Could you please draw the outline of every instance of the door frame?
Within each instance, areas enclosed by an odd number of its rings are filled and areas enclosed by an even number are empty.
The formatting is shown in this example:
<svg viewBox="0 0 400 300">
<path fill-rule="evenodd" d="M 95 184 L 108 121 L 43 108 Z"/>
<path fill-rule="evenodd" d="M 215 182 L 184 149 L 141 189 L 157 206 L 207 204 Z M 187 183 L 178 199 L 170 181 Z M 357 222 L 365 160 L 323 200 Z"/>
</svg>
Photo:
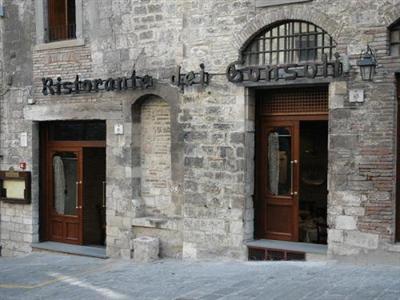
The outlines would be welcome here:
<svg viewBox="0 0 400 300">
<path fill-rule="evenodd" d="M 254 212 L 255 218 L 254 239 L 265 239 L 266 214 L 263 211 L 263 193 L 260 192 L 262 185 L 259 178 L 263 178 L 262 174 L 263 170 L 258 166 L 262 166 L 262 143 L 261 145 L 263 129 L 262 128 L 263 124 L 288 122 L 297 122 L 300 127 L 300 121 L 328 121 L 329 125 L 329 113 L 298 113 L 276 114 L 267 114 L 269 115 L 262 114 L 261 107 L 263 105 L 256 105 L 256 117 L 255 126 L 256 130 L 255 139 L 255 169 L 254 186 L 255 184 L 254 193 Z M 296 211 L 294 213 L 294 238 L 298 242 L 299 234 L 299 199 L 297 194 L 295 202 Z M 298 149 L 291 149 L 299 154 L 300 146 L 300 132 L 298 129 L 297 136 L 292 139 L 294 140 L 298 139 Z M 294 185 L 298 187 L 299 183 L 300 174 L 299 163 L 296 165 L 297 181 Z M 262 100 L 256 97 L 257 102 Z"/>
<path fill-rule="evenodd" d="M 82 183 L 83 181 L 83 152 L 84 148 L 102 148 L 106 149 L 106 141 L 89 141 L 85 140 L 79 141 L 49 141 L 49 122 L 43 122 L 39 124 L 40 143 L 39 148 L 40 148 L 39 171 L 40 169 L 39 180 L 39 241 L 42 242 L 51 240 L 50 235 L 50 221 L 49 208 L 50 204 L 48 190 L 50 185 L 48 178 L 50 175 L 48 157 L 50 151 L 64 149 L 80 149 L 81 156 L 80 177 Z M 84 221 L 83 210 L 83 205 L 84 201 L 83 196 L 83 184 L 81 183 L 79 191 L 80 205 L 82 209 L 80 209 L 81 219 L 80 232 L 81 240 L 79 244 L 83 244 L 83 227 Z M 69 122 L 67 119 L 65 122 Z"/>
</svg>

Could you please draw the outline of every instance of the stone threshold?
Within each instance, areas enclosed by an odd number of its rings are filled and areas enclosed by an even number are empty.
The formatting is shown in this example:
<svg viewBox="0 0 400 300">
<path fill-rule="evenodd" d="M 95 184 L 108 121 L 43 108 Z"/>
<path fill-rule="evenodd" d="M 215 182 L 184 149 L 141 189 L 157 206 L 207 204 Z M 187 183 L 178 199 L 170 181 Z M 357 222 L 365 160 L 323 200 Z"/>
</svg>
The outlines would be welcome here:
<svg viewBox="0 0 400 300">
<path fill-rule="evenodd" d="M 105 246 L 88 246 L 74 245 L 55 242 L 43 242 L 41 243 L 33 243 L 32 246 L 33 251 L 45 251 L 61 253 L 74 255 L 92 257 L 96 258 L 107 259 L 106 250 Z"/>
<path fill-rule="evenodd" d="M 289 251 L 322 255 L 327 255 L 327 251 L 328 249 L 327 245 L 307 243 L 295 242 L 284 241 L 272 240 L 263 239 L 261 240 L 254 240 L 248 241 L 244 244 L 249 247 L 269 249 Z"/>
</svg>

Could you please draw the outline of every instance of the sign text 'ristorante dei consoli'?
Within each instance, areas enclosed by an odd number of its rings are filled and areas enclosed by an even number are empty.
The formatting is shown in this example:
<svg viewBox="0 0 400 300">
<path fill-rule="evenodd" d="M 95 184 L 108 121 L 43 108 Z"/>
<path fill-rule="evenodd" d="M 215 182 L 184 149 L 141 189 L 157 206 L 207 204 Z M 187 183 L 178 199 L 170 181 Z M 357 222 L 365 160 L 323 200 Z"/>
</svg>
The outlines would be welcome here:
<svg viewBox="0 0 400 300">
<path fill-rule="evenodd" d="M 322 55 L 322 62 L 307 62 L 300 64 L 273 65 L 237 67 L 241 62 L 235 62 L 230 64 L 226 71 L 227 80 L 234 83 L 245 82 L 255 82 L 264 81 L 268 82 L 282 80 L 295 80 L 299 78 L 304 78 L 313 79 L 317 77 L 339 77 L 343 75 L 343 65 L 340 59 L 340 55 L 336 52 L 334 61 L 328 61 L 327 55 Z M 42 82 L 43 86 L 42 91 L 43 95 L 59 95 L 78 94 L 82 92 L 116 91 L 133 90 L 140 88 L 148 89 L 154 86 L 153 77 L 148 75 L 142 76 L 137 76 L 135 70 L 130 77 L 123 77 L 103 79 L 81 80 L 79 75 L 76 75 L 74 81 L 65 81 L 59 76 L 54 81 L 51 77 L 42 78 Z M 206 75 L 207 81 L 202 80 L 199 82 L 191 82 L 191 84 L 204 84 L 208 85 L 209 81 L 209 73 L 204 73 L 204 66 L 202 66 L 202 76 Z M 172 81 L 176 85 L 176 75 Z M 181 75 L 177 75 L 179 80 Z"/>
</svg>

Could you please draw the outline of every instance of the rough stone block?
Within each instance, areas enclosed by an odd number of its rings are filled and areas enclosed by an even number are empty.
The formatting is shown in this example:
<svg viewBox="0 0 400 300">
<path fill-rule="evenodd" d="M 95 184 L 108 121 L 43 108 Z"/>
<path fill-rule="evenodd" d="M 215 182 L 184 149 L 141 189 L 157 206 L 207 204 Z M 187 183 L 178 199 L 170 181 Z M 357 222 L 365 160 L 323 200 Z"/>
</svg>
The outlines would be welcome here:
<svg viewBox="0 0 400 300">
<path fill-rule="evenodd" d="M 343 216 L 337 216 L 336 219 L 336 229 L 349 230 L 354 230 L 358 227 L 356 225 L 356 220 L 354 217 L 350 216 L 345 216 L 341 215 Z"/>
<path fill-rule="evenodd" d="M 197 249 L 195 244 L 193 243 L 184 242 L 183 245 L 182 258 L 185 259 L 196 259 L 197 257 Z"/>
<path fill-rule="evenodd" d="M 344 211 L 346 215 L 355 216 L 364 216 L 365 214 L 365 208 L 363 207 L 346 207 L 345 206 Z"/>
<path fill-rule="evenodd" d="M 347 82 L 345 81 L 339 81 L 331 83 L 330 88 L 330 96 L 337 95 L 346 95 L 348 91 L 347 84 Z"/>
<path fill-rule="evenodd" d="M 328 244 L 330 244 L 332 242 L 337 242 L 342 243 L 343 241 L 343 231 L 341 230 L 330 229 L 329 231 L 328 229 Z"/>
<path fill-rule="evenodd" d="M 347 206 L 352 206 L 359 207 L 362 201 L 362 197 L 361 193 L 357 192 L 349 191 L 345 191 L 343 192 L 332 192 L 332 197 L 334 198 L 330 200 L 334 201 L 338 204 L 343 204 Z"/>
<path fill-rule="evenodd" d="M 133 244 L 134 252 L 133 258 L 135 262 L 150 262 L 158 259 L 159 255 L 159 239 L 154 237 L 142 236 L 133 240 Z"/>
<path fill-rule="evenodd" d="M 344 97 L 339 95 L 332 95 L 334 96 L 330 96 L 329 101 L 329 107 L 330 109 L 334 109 L 343 108 L 344 106 Z"/>
<path fill-rule="evenodd" d="M 378 248 L 379 240 L 379 236 L 376 234 L 363 233 L 355 231 L 349 231 L 351 232 L 346 232 L 344 235 L 344 243 L 353 246 L 369 249 L 376 249 Z"/>
<path fill-rule="evenodd" d="M 329 245 L 328 254 L 331 256 L 345 256 L 358 255 L 362 249 L 349 246 L 341 244 L 333 243 Z"/>
</svg>

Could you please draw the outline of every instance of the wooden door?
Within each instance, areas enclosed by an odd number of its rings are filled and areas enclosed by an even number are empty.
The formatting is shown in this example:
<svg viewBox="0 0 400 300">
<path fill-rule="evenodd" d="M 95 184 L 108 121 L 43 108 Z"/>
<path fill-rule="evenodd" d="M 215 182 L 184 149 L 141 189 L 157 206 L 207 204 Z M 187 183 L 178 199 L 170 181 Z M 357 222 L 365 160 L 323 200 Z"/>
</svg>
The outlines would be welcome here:
<svg viewBox="0 0 400 300">
<path fill-rule="evenodd" d="M 299 121 L 270 121 L 265 118 L 260 121 L 260 129 L 258 138 L 257 157 L 257 188 L 258 200 L 256 209 L 258 210 L 257 225 L 256 224 L 258 238 L 274 239 L 292 241 L 298 241 L 298 199 L 299 177 Z"/>
<path fill-rule="evenodd" d="M 83 173 L 82 166 L 82 148 L 72 148 L 68 147 L 64 148 L 57 147 L 48 149 L 47 166 L 47 192 L 48 234 L 49 240 L 66 243 L 75 244 L 82 244 L 83 240 L 82 234 L 83 228 L 82 216 L 83 218 L 82 208 L 83 203 L 82 178 Z"/>
</svg>

